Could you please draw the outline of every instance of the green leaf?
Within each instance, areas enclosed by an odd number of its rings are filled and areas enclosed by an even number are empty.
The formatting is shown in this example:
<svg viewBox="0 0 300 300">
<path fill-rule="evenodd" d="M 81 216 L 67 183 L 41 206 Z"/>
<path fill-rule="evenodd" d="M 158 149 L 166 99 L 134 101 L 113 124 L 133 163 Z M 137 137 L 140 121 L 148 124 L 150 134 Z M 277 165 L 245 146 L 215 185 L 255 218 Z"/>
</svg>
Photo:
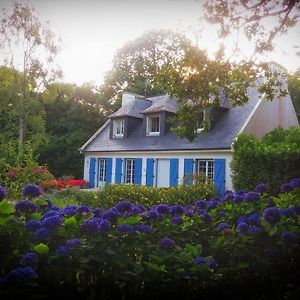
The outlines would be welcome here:
<svg viewBox="0 0 300 300">
<path fill-rule="evenodd" d="M 45 199 L 39 198 L 38 197 L 35 201 L 37 205 L 38 204 L 40 206 L 47 206 L 48 204 L 48 203 Z"/>
<path fill-rule="evenodd" d="M 144 262 L 145 265 L 148 269 L 159 272 L 166 272 L 165 267 L 165 265 L 161 265 L 153 264 L 148 262 Z"/>
<path fill-rule="evenodd" d="M 30 215 L 30 219 L 39 220 L 40 220 L 41 216 L 41 213 L 34 213 Z"/>
<path fill-rule="evenodd" d="M 243 269 L 248 268 L 250 264 L 247 262 L 240 262 L 238 266 L 236 267 L 239 269 Z"/>
<path fill-rule="evenodd" d="M 4 225 L 6 223 L 10 220 L 14 218 L 14 216 L 12 215 L 0 215 L 0 225 Z"/>
<path fill-rule="evenodd" d="M 142 219 L 141 217 L 137 216 L 131 216 L 127 218 L 118 218 L 118 219 L 117 223 L 120 224 L 127 224 L 131 225 L 138 224 Z"/>
<path fill-rule="evenodd" d="M 38 253 L 42 255 L 48 254 L 49 250 L 49 247 L 46 245 L 42 243 L 39 244 L 33 247 L 35 248 L 32 249 Z"/>
<path fill-rule="evenodd" d="M 186 244 L 186 245 L 185 247 L 188 252 L 192 254 L 192 256 L 196 257 L 198 254 L 198 249 L 194 246 L 190 244 Z"/>
<path fill-rule="evenodd" d="M 13 204 L 12 204 L 7 200 L 6 199 L 0 202 L 0 214 L 10 214 L 14 212 L 15 212 L 15 208 L 14 208 Z"/>
<path fill-rule="evenodd" d="M 74 216 L 67 218 L 64 222 L 64 223 L 66 226 L 70 226 L 71 227 L 76 225 L 77 223 L 77 221 L 75 217 Z"/>
</svg>

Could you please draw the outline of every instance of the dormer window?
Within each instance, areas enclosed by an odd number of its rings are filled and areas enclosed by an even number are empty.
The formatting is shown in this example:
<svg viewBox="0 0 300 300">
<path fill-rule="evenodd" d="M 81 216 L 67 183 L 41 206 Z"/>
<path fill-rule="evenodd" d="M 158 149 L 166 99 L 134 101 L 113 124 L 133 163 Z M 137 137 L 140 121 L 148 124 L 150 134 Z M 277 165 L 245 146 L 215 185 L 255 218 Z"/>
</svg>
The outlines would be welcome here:
<svg viewBox="0 0 300 300">
<path fill-rule="evenodd" d="M 114 138 L 123 138 L 124 136 L 124 119 L 116 119 L 118 120 L 114 120 L 113 127 L 113 134 Z"/>
<path fill-rule="evenodd" d="M 158 115 L 154 115 L 152 116 L 148 116 L 147 119 L 147 135 L 152 136 L 156 136 L 160 135 L 160 116 Z"/>
</svg>

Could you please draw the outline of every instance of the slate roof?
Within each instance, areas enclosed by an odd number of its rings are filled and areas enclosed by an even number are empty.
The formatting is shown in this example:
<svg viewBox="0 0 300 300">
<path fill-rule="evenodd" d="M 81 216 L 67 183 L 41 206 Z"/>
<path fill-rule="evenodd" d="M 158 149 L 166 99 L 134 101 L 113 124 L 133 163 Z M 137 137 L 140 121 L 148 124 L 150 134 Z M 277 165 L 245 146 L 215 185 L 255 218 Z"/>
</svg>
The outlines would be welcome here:
<svg viewBox="0 0 300 300">
<path fill-rule="evenodd" d="M 178 104 L 175 100 L 171 98 L 167 95 L 162 95 L 164 96 L 152 97 L 148 99 L 153 102 L 153 104 L 142 112 L 143 113 L 150 113 L 161 112 L 163 111 L 175 113 L 176 112 L 178 108 Z"/>
<path fill-rule="evenodd" d="M 201 150 L 224 149 L 230 149 L 233 141 L 253 111 L 259 100 L 259 94 L 255 88 L 250 88 L 248 94 L 249 100 L 246 105 L 235 108 L 227 109 L 223 111 L 216 123 L 210 131 L 204 133 L 200 133 L 192 143 L 187 138 L 181 139 L 173 132 L 169 131 L 163 136 L 145 136 L 142 130 L 142 119 L 141 122 L 141 126 L 136 127 L 129 137 L 122 139 L 109 139 L 109 133 L 110 129 L 109 122 L 98 131 L 80 150 L 84 152 L 105 152 L 136 151 L 156 151 L 179 150 Z M 155 109 L 163 107 L 163 99 L 166 99 L 167 103 L 170 99 L 166 96 L 158 98 L 156 107 L 154 100 L 153 103 Z M 143 110 L 143 112 L 152 112 L 150 105 L 149 108 Z M 168 107 L 169 103 L 164 106 Z"/>
</svg>

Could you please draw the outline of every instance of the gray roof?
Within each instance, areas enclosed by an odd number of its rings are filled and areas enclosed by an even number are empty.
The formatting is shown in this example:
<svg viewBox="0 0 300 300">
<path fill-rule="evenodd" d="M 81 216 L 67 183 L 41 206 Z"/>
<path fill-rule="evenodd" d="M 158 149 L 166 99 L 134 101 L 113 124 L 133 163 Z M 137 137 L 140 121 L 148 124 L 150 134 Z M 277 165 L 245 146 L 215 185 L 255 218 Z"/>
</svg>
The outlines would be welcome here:
<svg viewBox="0 0 300 300">
<path fill-rule="evenodd" d="M 171 98 L 167 95 L 162 95 L 164 96 L 152 97 L 148 99 L 154 103 L 149 107 L 142 112 L 145 113 L 152 113 L 164 111 L 169 112 L 175 113 L 176 112 L 178 108 L 178 104 L 175 100 Z"/>
<path fill-rule="evenodd" d="M 198 134 L 197 138 L 192 142 L 185 138 L 181 140 L 174 132 L 169 131 L 163 136 L 146 136 L 144 135 L 142 126 L 137 126 L 128 138 L 121 139 L 110 139 L 109 134 L 110 126 L 107 124 L 105 128 L 93 139 L 86 143 L 81 150 L 85 152 L 94 152 L 139 151 L 155 151 L 178 150 L 198 150 L 221 149 L 230 149 L 233 141 L 242 128 L 254 109 L 259 99 L 259 94 L 256 89 L 252 88 L 249 91 L 249 100 L 246 105 L 235 108 L 228 109 L 224 109 L 218 120 L 216 122 L 212 129 L 207 132 Z"/>
</svg>

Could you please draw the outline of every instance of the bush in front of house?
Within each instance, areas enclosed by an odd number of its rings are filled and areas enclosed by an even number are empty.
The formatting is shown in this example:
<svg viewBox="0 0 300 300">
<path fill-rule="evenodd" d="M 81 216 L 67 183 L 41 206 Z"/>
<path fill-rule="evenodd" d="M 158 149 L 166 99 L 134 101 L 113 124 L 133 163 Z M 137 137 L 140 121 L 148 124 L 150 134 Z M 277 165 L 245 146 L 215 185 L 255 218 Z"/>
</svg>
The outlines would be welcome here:
<svg viewBox="0 0 300 300">
<path fill-rule="evenodd" d="M 56 297 L 63 299 L 152 299 L 156 297 L 190 299 L 296 299 L 300 291 L 299 269 L 300 261 L 300 179 L 293 179 L 281 187 L 282 192 L 277 197 L 266 194 L 266 185 L 260 184 L 251 192 L 240 191 L 236 192 L 227 191 L 223 197 L 214 196 L 206 201 L 199 200 L 191 205 L 186 205 L 161 203 L 147 209 L 143 205 L 135 204 L 129 199 L 120 201 L 108 209 L 92 208 L 85 205 L 69 205 L 59 209 L 42 196 L 36 197 L 39 193 L 37 187 L 32 185 L 26 187 L 26 198 L 13 205 L 5 199 L 7 192 L 1 187 L 0 218 L 1 261 L 0 290 L 0 299 L 10 299 L 14 297 L 52 299 Z"/>
<path fill-rule="evenodd" d="M 267 188 L 269 192 L 275 194 L 280 192 L 280 186 L 291 178 L 295 177 L 300 177 L 300 130 L 297 128 L 292 128 L 285 130 L 281 128 L 277 128 L 262 138 L 258 139 L 252 136 L 244 134 L 240 135 L 234 144 L 233 160 L 231 164 L 233 185 L 236 190 L 242 189 L 247 190 L 252 190 L 259 182 L 267 183 Z"/>
</svg>

